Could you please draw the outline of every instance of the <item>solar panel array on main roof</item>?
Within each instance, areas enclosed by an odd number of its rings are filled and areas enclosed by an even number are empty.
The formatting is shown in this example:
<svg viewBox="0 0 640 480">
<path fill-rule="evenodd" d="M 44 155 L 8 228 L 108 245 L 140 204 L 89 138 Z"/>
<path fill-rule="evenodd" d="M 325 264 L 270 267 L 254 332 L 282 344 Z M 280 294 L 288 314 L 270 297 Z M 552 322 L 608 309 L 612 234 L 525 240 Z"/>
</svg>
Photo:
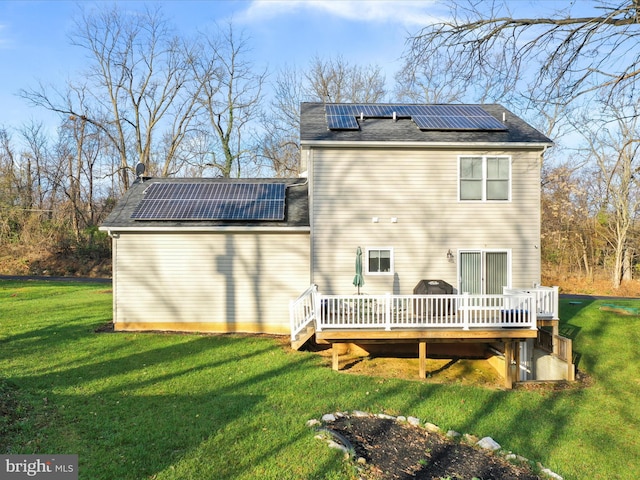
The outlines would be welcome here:
<svg viewBox="0 0 640 480">
<path fill-rule="evenodd" d="M 332 130 L 357 130 L 361 127 L 356 119 L 377 118 L 406 118 L 411 118 L 421 130 L 506 130 L 506 126 L 489 114 L 479 106 L 475 105 L 414 105 L 392 104 L 379 105 L 363 104 L 326 104 L 325 109 L 328 128 Z"/>
<path fill-rule="evenodd" d="M 275 221 L 285 219 L 285 183 L 175 183 L 153 183 L 145 190 L 143 198 L 133 211 L 131 218 L 138 220 L 270 220 Z"/>
</svg>

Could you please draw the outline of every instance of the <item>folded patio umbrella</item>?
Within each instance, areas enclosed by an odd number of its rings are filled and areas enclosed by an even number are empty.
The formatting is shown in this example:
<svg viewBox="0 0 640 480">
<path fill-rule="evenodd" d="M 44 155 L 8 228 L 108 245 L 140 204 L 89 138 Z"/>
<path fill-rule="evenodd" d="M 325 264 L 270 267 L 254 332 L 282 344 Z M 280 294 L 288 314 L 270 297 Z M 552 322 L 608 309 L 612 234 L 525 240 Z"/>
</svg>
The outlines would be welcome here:
<svg viewBox="0 0 640 480">
<path fill-rule="evenodd" d="M 355 276 L 352 284 L 358 288 L 358 296 L 360 293 L 360 288 L 365 285 L 364 279 L 362 273 L 362 252 L 361 247 L 357 247 L 356 255 L 355 268 Z"/>
</svg>

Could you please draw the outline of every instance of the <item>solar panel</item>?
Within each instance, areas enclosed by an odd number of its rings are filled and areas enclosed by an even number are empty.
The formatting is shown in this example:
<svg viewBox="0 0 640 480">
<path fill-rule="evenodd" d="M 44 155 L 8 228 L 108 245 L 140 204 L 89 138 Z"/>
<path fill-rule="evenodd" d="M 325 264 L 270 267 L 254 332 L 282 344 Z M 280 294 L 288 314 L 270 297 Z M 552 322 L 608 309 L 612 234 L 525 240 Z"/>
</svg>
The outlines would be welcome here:
<svg viewBox="0 0 640 480">
<path fill-rule="evenodd" d="M 359 130 L 358 118 L 394 118 L 411 118 L 420 130 L 481 130 L 485 131 L 506 130 L 506 126 L 489 114 L 478 105 L 439 105 L 365 104 L 326 104 L 325 109 L 328 128 L 332 130 Z"/>
<path fill-rule="evenodd" d="M 179 183 L 169 182 L 167 183 L 153 183 L 145 190 L 143 198 L 133 211 L 131 218 L 139 220 L 283 220 L 285 211 L 285 183 Z"/>
<path fill-rule="evenodd" d="M 359 130 L 359 124 L 354 116 L 346 115 L 327 115 L 327 120 L 328 128 L 332 130 Z"/>
</svg>

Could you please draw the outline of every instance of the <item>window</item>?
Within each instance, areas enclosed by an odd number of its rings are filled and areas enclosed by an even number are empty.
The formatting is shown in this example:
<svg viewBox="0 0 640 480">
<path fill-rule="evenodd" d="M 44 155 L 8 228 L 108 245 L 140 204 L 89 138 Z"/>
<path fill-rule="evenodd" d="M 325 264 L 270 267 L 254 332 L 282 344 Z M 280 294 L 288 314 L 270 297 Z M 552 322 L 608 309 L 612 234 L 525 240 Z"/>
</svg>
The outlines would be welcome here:
<svg viewBox="0 0 640 480">
<path fill-rule="evenodd" d="M 390 275 L 394 273 L 393 264 L 393 250 L 390 248 L 367 248 L 367 268 L 366 273 L 373 275 L 377 274 L 384 275 Z"/>
<path fill-rule="evenodd" d="M 485 201 L 504 201 L 510 199 L 510 169 L 511 163 L 509 157 L 471 156 L 469 157 L 459 157 L 459 196 L 460 200 Z"/>
</svg>

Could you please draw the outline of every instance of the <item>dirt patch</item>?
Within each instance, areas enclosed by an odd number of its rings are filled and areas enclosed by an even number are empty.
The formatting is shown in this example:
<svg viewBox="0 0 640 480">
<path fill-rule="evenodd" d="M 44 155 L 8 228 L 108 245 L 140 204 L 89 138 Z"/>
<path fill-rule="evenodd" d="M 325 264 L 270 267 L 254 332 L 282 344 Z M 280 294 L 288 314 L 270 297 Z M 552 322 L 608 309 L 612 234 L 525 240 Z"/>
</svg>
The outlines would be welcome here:
<svg viewBox="0 0 640 480">
<path fill-rule="evenodd" d="M 457 358 L 449 359 L 434 359 L 428 358 L 426 364 L 426 379 L 432 383 L 448 383 L 467 384 L 492 388 L 500 388 L 504 385 L 504 381 L 493 367 L 486 360 Z M 346 373 L 375 376 L 386 378 L 399 378 L 413 380 L 420 380 L 419 371 L 419 360 L 411 358 L 377 357 L 355 357 L 348 359 L 342 369 Z"/>
<path fill-rule="evenodd" d="M 406 479 L 433 480 L 447 479 L 468 480 L 476 478 L 486 480 L 540 480 L 539 476 L 534 474 L 528 465 L 511 463 L 501 456 L 484 449 L 450 439 L 439 433 L 430 433 L 420 427 L 401 423 L 392 419 L 383 419 L 373 416 L 353 417 L 345 416 L 327 425 L 327 429 L 336 433 L 348 440 L 355 453 L 355 457 L 364 459 L 361 477 L 368 480 L 402 480 Z"/>
<path fill-rule="evenodd" d="M 504 388 L 504 379 L 487 360 L 472 358 L 426 358 L 426 380 L 431 383 L 441 383 L 467 385 L 474 385 L 489 388 Z M 419 375 L 419 361 L 416 357 L 395 355 L 367 355 L 357 351 L 356 352 L 348 351 L 339 356 L 340 373 L 363 375 L 385 378 L 389 378 L 409 380 L 422 380 Z M 310 350 L 314 351 L 326 359 L 327 364 L 331 365 L 331 348 L 315 345 L 306 345 Z"/>
</svg>

